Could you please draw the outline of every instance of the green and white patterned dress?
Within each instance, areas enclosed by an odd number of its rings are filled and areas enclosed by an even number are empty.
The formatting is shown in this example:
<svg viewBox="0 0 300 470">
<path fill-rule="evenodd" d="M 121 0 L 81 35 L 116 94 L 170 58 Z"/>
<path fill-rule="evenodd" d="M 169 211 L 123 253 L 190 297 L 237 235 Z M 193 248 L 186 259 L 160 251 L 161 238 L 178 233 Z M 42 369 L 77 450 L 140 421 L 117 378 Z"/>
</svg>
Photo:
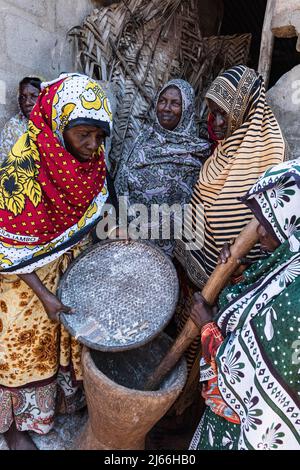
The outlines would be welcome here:
<svg viewBox="0 0 300 470">
<path fill-rule="evenodd" d="M 217 323 L 225 339 L 217 351 L 216 360 L 218 371 L 218 387 L 224 400 L 240 417 L 240 424 L 233 424 L 207 409 L 191 442 L 190 449 L 235 449 L 244 450 L 256 449 L 273 450 L 300 449 L 300 257 L 300 160 L 294 160 L 276 166 L 268 170 L 251 189 L 243 199 L 263 226 L 280 242 L 280 246 L 265 260 L 259 262 L 245 272 L 244 282 L 224 290 L 220 298 L 221 311 L 218 315 Z"/>
</svg>

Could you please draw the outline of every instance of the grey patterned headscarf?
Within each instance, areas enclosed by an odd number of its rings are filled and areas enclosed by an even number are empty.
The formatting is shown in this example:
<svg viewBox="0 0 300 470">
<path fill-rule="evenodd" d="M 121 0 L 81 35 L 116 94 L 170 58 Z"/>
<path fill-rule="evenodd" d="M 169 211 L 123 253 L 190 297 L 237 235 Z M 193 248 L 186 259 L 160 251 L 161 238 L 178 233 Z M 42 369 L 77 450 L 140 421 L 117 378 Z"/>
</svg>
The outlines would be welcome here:
<svg viewBox="0 0 300 470">
<path fill-rule="evenodd" d="M 158 99 L 167 87 L 175 87 L 179 89 L 182 99 L 182 115 L 177 127 L 171 131 L 164 128 L 159 124 L 157 116 L 151 126 L 141 131 L 128 155 L 122 158 L 115 181 L 116 192 L 120 196 L 127 196 L 129 205 L 137 203 L 144 204 L 150 209 L 151 204 L 166 204 L 170 206 L 174 204 L 186 205 L 191 198 L 193 187 L 197 180 L 204 158 L 210 156 L 210 144 L 205 140 L 198 137 L 196 131 L 194 107 L 194 90 L 188 82 L 180 79 L 175 79 L 168 81 L 158 94 L 155 104 L 156 109 Z M 158 240 L 157 244 L 169 254 L 173 252 L 173 242 L 169 240 Z"/>
</svg>

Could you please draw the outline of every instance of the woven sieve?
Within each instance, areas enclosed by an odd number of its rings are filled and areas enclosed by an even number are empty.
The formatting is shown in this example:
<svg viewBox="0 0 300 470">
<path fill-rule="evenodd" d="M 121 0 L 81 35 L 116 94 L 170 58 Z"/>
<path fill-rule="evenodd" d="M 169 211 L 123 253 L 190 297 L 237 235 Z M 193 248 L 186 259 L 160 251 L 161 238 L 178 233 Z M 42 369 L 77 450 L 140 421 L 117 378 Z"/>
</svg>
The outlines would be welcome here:
<svg viewBox="0 0 300 470">
<path fill-rule="evenodd" d="M 167 324 L 174 312 L 178 298 L 179 287 L 176 271 L 171 261 L 156 247 L 149 242 L 127 241 L 112 241 L 98 243 L 75 259 L 61 279 L 58 290 L 58 296 L 64 304 L 74 308 L 75 314 L 61 314 L 61 321 L 70 333 L 81 342 L 91 348 L 103 351 L 117 351 L 131 349 L 145 344 L 157 335 Z"/>
</svg>

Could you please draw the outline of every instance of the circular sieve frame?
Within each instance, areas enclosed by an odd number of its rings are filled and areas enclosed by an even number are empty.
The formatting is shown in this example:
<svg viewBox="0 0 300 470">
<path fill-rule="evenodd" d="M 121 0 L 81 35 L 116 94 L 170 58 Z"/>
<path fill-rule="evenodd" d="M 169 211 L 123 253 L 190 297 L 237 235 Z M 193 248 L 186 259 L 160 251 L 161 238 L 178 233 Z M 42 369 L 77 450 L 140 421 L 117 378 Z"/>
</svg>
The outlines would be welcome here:
<svg viewBox="0 0 300 470">
<path fill-rule="evenodd" d="M 174 265 L 167 255 L 164 254 L 160 249 L 150 242 L 143 240 L 107 240 L 98 242 L 85 250 L 77 257 L 72 262 L 60 279 L 56 294 L 61 301 L 62 299 L 63 290 L 67 280 L 68 276 L 74 265 L 79 263 L 86 255 L 98 249 L 115 243 L 119 244 L 123 242 L 124 245 L 137 244 L 144 246 L 159 253 L 172 271 L 175 283 L 174 290 L 174 299 L 170 307 L 170 311 L 168 315 L 163 316 L 158 328 L 150 334 L 144 339 L 129 344 L 110 346 L 96 343 L 83 336 L 76 336 L 76 332 L 72 326 L 68 322 L 68 316 L 73 315 L 62 312 L 60 315 L 61 322 L 70 334 L 78 340 L 78 341 L 91 349 L 98 350 L 104 352 L 118 352 L 137 348 L 146 344 L 156 337 L 167 325 L 171 319 L 175 311 L 179 297 L 179 282 L 177 273 Z"/>
</svg>

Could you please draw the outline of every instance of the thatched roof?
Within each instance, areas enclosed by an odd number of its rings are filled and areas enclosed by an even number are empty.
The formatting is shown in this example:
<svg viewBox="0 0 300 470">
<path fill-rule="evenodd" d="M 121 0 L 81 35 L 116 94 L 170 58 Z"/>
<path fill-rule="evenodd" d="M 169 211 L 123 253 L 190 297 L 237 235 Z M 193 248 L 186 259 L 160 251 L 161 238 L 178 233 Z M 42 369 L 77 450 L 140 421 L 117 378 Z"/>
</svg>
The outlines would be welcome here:
<svg viewBox="0 0 300 470">
<path fill-rule="evenodd" d="M 231 37 L 215 37 L 203 38 L 199 24 L 199 2 L 195 0 L 122 0 L 120 3 L 98 9 L 85 19 L 81 27 L 73 28 L 69 34 L 73 37 L 76 53 L 76 68 L 97 79 L 110 81 L 115 85 L 117 100 L 117 109 L 114 119 L 114 129 L 112 147 L 110 157 L 114 167 L 124 153 L 128 151 L 145 120 L 149 119 L 151 107 L 158 89 L 171 78 L 178 77 L 188 80 L 194 88 L 197 96 L 197 110 L 199 117 L 203 111 L 201 107 L 205 91 L 211 82 L 220 71 L 235 64 L 247 62 L 251 38 L 249 34 Z"/>
</svg>

